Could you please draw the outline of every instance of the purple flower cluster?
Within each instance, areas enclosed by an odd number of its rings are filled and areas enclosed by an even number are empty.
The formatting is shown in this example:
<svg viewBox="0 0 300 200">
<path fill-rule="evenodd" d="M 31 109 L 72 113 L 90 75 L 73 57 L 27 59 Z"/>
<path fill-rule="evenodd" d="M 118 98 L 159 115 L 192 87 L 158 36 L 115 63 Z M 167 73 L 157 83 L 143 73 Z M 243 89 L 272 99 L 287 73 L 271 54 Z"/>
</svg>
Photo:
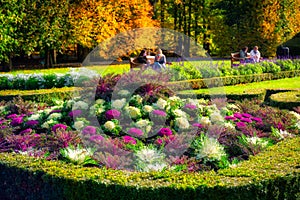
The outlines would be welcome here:
<svg viewBox="0 0 300 200">
<path fill-rule="evenodd" d="M 20 132 L 21 135 L 28 134 L 26 133 L 31 133 L 32 131 L 32 129 L 30 128 L 28 128 Z"/>
<path fill-rule="evenodd" d="M 80 110 L 73 110 L 69 112 L 68 114 L 69 118 L 70 116 L 71 118 L 80 116 L 82 113 L 82 111 Z"/>
<path fill-rule="evenodd" d="M 35 120 L 30 120 L 26 122 L 27 125 L 31 127 L 39 124 L 39 121 Z"/>
<path fill-rule="evenodd" d="M 50 114 L 55 113 L 60 113 L 62 111 L 60 110 L 52 110 L 50 113 Z"/>
<path fill-rule="evenodd" d="M 154 142 L 159 145 L 166 144 L 167 144 L 175 140 L 176 138 L 176 136 L 174 135 L 169 135 L 171 136 L 166 136 L 159 138 Z"/>
<path fill-rule="evenodd" d="M 199 123 L 195 123 L 191 125 L 194 127 L 196 127 L 200 129 L 203 128 L 203 125 Z"/>
<path fill-rule="evenodd" d="M 161 110 L 154 110 L 153 109 L 152 114 L 159 116 L 165 117 L 167 115 L 166 112 L 165 112 Z"/>
<path fill-rule="evenodd" d="M 158 133 L 159 136 L 168 136 L 172 135 L 172 130 L 168 128 L 161 128 Z"/>
<path fill-rule="evenodd" d="M 52 127 L 52 131 L 55 132 L 60 129 L 62 130 L 66 130 L 67 128 L 67 126 L 63 124 L 56 124 Z"/>
<path fill-rule="evenodd" d="M 118 119 L 119 118 L 121 114 L 120 111 L 119 111 L 115 109 L 110 109 L 112 110 L 108 110 L 105 114 L 106 119 L 109 120 L 114 119 Z"/>
<path fill-rule="evenodd" d="M 193 104 L 187 104 L 183 107 L 185 108 L 193 110 L 197 109 L 197 106 Z"/>
<path fill-rule="evenodd" d="M 22 124 L 23 122 L 23 117 L 20 116 L 18 117 L 13 118 L 11 122 L 11 126 L 15 126 L 14 127 Z"/>
<path fill-rule="evenodd" d="M 137 143 L 135 139 L 130 136 L 123 136 L 123 142 L 126 144 L 133 144 L 133 145 Z"/>
<path fill-rule="evenodd" d="M 105 138 L 103 136 L 99 135 L 92 135 L 91 137 L 90 135 L 90 140 L 96 142 L 101 141 Z"/>
<path fill-rule="evenodd" d="M 85 135 L 94 135 L 98 132 L 97 131 L 96 127 L 92 126 L 87 126 L 82 130 L 82 134 Z"/>
<path fill-rule="evenodd" d="M 242 128 L 247 126 L 247 122 L 249 124 L 253 122 L 256 123 L 261 123 L 262 121 L 262 119 L 257 117 L 253 117 L 251 114 L 245 113 L 234 113 L 233 116 L 225 116 L 225 120 L 230 120 L 235 122 L 236 123 L 236 127 L 238 128 Z"/>
<path fill-rule="evenodd" d="M 131 128 L 128 130 L 128 134 L 135 137 L 140 137 L 144 134 L 142 130 L 137 128 Z"/>
</svg>

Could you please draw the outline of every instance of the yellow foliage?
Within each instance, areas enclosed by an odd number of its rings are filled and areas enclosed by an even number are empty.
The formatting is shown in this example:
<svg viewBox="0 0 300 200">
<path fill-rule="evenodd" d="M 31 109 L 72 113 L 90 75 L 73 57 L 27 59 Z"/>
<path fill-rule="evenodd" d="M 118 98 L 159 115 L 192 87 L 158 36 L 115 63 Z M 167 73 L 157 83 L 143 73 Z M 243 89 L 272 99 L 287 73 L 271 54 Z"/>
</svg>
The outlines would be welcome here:
<svg viewBox="0 0 300 200">
<path fill-rule="evenodd" d="M 82 45 L 86 47 L 92 47 L 109 38 L 110 38 L 119 33 L 137 28 L 148 27 L 157 27 L 159 23 L 152 19 L 152 7 L 148 0 L 141 3 L 141 1 L 134 0 L 128 1 L 130 0 L 96 0 L 92 1 L 88 0 L 83 0 L 77 5 L 73 7 L 70 13 L 70 18 L 73 28 L 73 34 L 78 42 Z"/>
</svg>

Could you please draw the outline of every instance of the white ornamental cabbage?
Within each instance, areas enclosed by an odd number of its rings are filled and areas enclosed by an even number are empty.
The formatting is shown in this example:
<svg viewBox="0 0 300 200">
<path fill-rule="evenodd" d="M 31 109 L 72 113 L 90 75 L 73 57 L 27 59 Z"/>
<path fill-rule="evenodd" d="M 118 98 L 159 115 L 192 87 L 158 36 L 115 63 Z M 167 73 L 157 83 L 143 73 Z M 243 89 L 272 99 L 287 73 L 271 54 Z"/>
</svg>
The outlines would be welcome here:
<svg viewBox="0 0 300 200">
<path fill-rule="evenodd" d="M 120 110 L 124 107 L 126 103 L 126 99 L 124 98 L 120 99 L 119 99 L 112 101 L 112 105 L 111 103 L 112 108 L 119 110 Z"/>
<path fill-rule="evenodd" d="M 136 152 L 135 154 L 136 158 L 136 167 L 138 171 L 148 172 L 153 171 L 161 171 L 168 166 L 164 159 L 165 159 L 165 155 L 154 148 L 148 147 L 144 147 Z"/>
<path fill-rule="evenodd" d="M 191 126 L 190 125 L 187 119 L 183 117 L 179 117 L 181 118 L 176 118 L 175 121 L 175 125 L 180 129 L 187 129 Z"/>
</svg>

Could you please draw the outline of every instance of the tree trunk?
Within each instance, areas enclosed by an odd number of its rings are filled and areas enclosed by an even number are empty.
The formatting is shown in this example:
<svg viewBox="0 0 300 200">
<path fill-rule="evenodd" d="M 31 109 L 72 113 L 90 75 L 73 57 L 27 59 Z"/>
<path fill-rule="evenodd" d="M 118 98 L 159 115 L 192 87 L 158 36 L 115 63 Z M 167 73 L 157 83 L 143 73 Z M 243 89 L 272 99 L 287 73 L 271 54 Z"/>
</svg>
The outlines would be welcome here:
<svg viewBox="0 0 300 200">
<path fill-rule="evenodd" d="M 90 53 L 90 49 L 82 46 L 78 44 L 77 47 L 78 57 L 77 55 L 78 59 L 78 62 L 83 62 L 89 53 Z"/>
<path fill-rule="evenodd" d="M 6 72 L 10 72 L 11 71 L 13 67 L 12 62 L 12 55 L 10 52 L 8 62 L 3 62 L 3 67 L 2 71 Z"/>
</svg>

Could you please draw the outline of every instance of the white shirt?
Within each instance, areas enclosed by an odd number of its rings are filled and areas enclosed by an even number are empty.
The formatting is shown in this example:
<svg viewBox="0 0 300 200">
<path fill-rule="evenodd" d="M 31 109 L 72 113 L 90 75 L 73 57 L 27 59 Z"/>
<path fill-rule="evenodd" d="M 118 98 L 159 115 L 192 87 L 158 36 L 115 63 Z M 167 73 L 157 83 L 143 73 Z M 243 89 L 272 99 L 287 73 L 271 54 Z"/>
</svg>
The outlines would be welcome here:
<svg viewBox="0 0 300 200">
<path fill-rule="evenodd" d="M 257 50 L 256 52 L 253 50 L 250 51 L 250 56 L 253 60 L 255 62 L 259 62 L 260 60 L 260 52 Z"/>
</svg>

